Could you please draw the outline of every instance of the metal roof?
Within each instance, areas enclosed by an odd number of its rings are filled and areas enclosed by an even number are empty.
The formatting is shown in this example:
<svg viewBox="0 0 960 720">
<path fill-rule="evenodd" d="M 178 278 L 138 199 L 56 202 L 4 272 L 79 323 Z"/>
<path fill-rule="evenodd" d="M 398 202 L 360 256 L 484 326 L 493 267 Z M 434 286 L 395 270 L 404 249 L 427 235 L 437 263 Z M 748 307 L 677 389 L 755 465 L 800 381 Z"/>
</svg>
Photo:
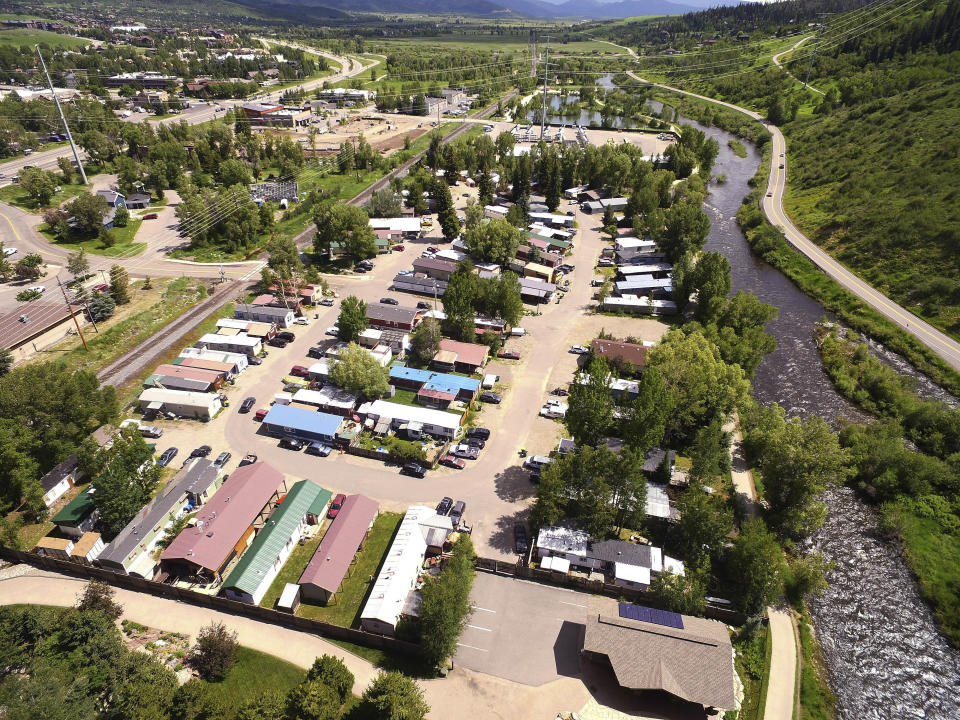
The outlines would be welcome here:
<svg viewBox="0 0 960 720">
<path fill-rule="evenodd" d="M 304 431 L 326 436 L 333 437 L 343 421 L 342 417 L 326 413 L 312 411 L 276 404 L 271 407 L 263 421 L 265 425 Z"/>
<path fill-rule="evenodd" d="M 443 373 L 438 373 L 427 370 L 398 366 L 390 366 L 390 380 L 402 379 L 433 386 L 437 385 L 475 393 L 479 389 L 481 380 Z"/>
<path fill-rule="evenodd" d="M 254 539 L 224 583 L 224 588 L 235 588 L 253 596 L 261 584 L 267 577 L 268 571 L 277 560 L 282 550 L 312 507 L 322 502 L 325 507 L 333 493 L 307 480 L 303 480 L 294 484 Z"/>
<path fill-rule="evenodd" d="M 91 484 L 86 490 L 78 495 L 55 515 L 51 520 L 54 524 L 75 527 L 87 517 L 91 512 L 95 511 L 94 489 Z"/>
<path fill-rule="evenodd" d="M 378 515 L 379 507 L 377 502 L 363 495 L 355 494 L 347 497 L 320 544 L 298 581 L 300 585 L 309 584 L 314 585 L 332 594 L 338 589 L 351 563 L 371 524 Z"/>
<path fill-rule="evenodd" d="M 448 339 L 441 339 L 439 346 L 441 351 L 453 352 L 456 353 L 457 361 L 466 364 L 480 366 L 486 361 L 488 355 L 489 349 L 486 345 L 473 343 L 466 343 Z"/>
</svg>

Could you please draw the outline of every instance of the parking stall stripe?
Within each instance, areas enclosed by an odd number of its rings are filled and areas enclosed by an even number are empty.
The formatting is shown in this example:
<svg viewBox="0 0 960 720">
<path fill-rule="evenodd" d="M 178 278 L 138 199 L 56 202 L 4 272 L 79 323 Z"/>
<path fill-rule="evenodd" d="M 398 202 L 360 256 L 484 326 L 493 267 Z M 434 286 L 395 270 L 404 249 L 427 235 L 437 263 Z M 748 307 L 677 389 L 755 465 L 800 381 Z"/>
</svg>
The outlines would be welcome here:
<svg viewBox="0 0 960 720">
<path fill-rule="evenodd" d="M 457 643 L 458 646 L 467 648 L 472 649 L 483 652 L 488 652 L 488 650 L 473 646 L 462 643 Z"/>
<path fill-rule="evenodd" d="M 468 624 L 467 627 L 471 628 L 488 632 L 492 632 L 492 630 L 488 628 L 483 627 L 470 624 Z"/>
<path fill-rule="evenodd" d="M 478 610 L 491 613 L 496 613 L 496 611 L 494 610 L 484 608 L 477 606 L 471 606 L 473 610 Z"/>
<path fill-rule="evenodd" d="M 582 608 L 586 608 L 589 606 L 585 605 L 576 603 L 572 603 L 564 601 L 558 601 L 563 604 L 579 607 Z"/>
</svg>

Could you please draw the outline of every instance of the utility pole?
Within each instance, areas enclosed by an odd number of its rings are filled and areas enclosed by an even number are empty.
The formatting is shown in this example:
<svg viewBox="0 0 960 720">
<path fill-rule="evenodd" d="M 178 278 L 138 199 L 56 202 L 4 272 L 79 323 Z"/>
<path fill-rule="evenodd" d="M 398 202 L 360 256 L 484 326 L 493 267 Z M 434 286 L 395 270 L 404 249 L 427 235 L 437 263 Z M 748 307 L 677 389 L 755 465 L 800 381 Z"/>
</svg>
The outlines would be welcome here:
<svg viewBox="0 0 960 720">
<path fill-rule="evenodd" d="M 825 26 L 824 20 L 826 15 L 825 13 L 820 13 L 821 21 L 818 26 L 818 30 L 813 51 L 810 60 L 804 83 L 804 90 L 808 87 L 809 80 L 815 58 L 818 48 L 820 39 Z"/>
<path fill-rule="evenodd" d="M 48 83 L 50 89 L 69 141 L 75 161 L 81 175 L 84 185 L 88 184 L 88 180 L 81 162 L 79 156 L 73 137 L 63 113 L 62 108 L 43 58 L 38 43 L 35 47 Z"/>
<path fill-rule="evenodd" d="M 545 45 L 544 77 L 543 96 L 541 119 L 541 131 L 540 140 L 544 140 L 546 114 L 547 112 L 547 72 L 549 64 L 549 36 L 547 36 L 547 41 Z"/>
<path fill-rule="evenodd" d="M 84 347 L 85 351 L 89 352 L 89 348 L 80 328 L 76 315 L 71 307 L 64 288 L 57 275 L 57 280 L 58 286 L 61 290 L 68 312 L 74 320 L 77 331 Z"/>
</svg>

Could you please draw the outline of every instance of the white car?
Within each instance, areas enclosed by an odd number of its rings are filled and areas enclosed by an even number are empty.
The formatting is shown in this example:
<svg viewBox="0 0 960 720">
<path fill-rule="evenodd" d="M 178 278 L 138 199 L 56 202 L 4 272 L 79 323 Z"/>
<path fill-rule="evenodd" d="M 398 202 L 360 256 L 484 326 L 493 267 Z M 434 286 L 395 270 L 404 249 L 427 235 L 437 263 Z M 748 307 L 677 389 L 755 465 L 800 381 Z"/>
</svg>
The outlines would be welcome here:
<svg viewBox="0 0 960 720">
<path fill-rule="evenodd" d="M 307 326 L 310 324 L 309 318 L 300 316 L 302 317 L 296 317 L 294 321 L 297 324 Z"/>
<path fill-rule="evenodd" d="M 44 293 L 46 289 L 44 286 L 36 285 L 38 286 L 31 286 L 26 289 L 29 291 L 34 291 L 40 293 Z"/>
<path fill-rule="evenodd" d="M 14 247 L 3 247 L 3 256 L 6 257 L 16 254 L 18 251 L 18 249 Z"/>
<path fill-rule="evenodd" d="M 326 329 L 325 334 L 329 336 L 338 337 L 339 335 L 339 330 L 338 326 L 331 326 Z"/>
<path fill-rule="evenodd" d="M 587 354 L 591 351 L 587 347 L 580 345 L 575 345 L 570 348 L 569 352 L 575 354 L 581 355 L 583 354 Z"/>
<path fill-rule="evenodd" d="M 540 413 L 541 416 L 552 419 L 564 417 L 568 408 L 568 404 L 554 401 L 551 401 L 542 406 Z"/>
</svg>

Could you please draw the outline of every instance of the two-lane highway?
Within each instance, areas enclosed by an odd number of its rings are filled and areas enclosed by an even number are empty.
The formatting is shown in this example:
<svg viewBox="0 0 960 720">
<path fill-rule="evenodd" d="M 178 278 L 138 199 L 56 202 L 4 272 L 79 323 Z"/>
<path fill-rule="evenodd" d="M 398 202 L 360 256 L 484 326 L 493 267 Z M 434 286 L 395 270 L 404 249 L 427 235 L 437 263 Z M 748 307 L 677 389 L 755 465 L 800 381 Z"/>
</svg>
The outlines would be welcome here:
<svg viewBox="0 0 960 720">
<path fill-rule="evenodd" d="M 775 126 L 766 122 L 760 114 L 739 106 L 687 91 L 657 83 L 647 81 L 630 71 L 628 75 L 639 82 L 723 106 L 739 112 L 765 124 L 771 134 L 771 163 L 766 192 L 761 205 L 770 222 L 780 229 L 789 243 L 806 256 L 826 274 L 851 293 L 927 346 L 954 368 L 960 370 L 960 343 L 895 303 L 844 266 L 810 240 L 796 227 L 782 207 L 786 188 L 786 143 L 782 132 Z"/>
</svg>

